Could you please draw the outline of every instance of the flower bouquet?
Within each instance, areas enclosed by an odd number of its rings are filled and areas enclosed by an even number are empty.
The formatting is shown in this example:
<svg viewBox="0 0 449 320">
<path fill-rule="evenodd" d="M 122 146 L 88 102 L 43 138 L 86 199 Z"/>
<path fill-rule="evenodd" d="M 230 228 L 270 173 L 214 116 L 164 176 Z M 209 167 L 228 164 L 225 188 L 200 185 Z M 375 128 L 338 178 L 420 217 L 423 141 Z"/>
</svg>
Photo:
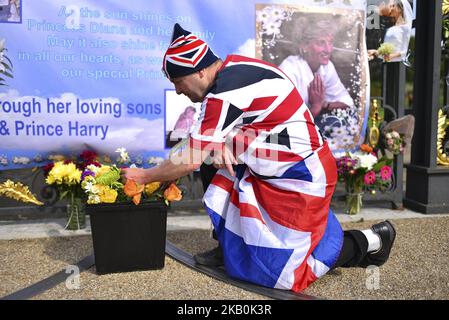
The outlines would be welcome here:
<svg viewBox="0 0 449 320">
<path fill-rule="evenodd" d="M 395 156 L 400 154 L 403 152 L 406 145 L 404 137 L 405 136 L 400 134 L 396 131 L 392 130 L 388 130 L 384 135 L 382 141 L 382 143 L 384 150 L 390 153 Z"/>
<path fill-rule="evenodd" d="M 130 179 L 123 185 L 120 175 L 120 166 L 130 162 L 130 157 L 124 148 L 120 148 L 115 151 L 121 153 L 116 164 L 111 164 L 109 158 L 104 158 L 102 163 L 96 153 L 88 150 L 84 151 L 75 159 L 67 159 L 63 156 L 59 155 L 52 156 L 53 162 L 43 167 L 46 183 L 57 191 L 60 200 L 67 199 L 67 223 L 64 229 L 77 230 L 85 227 L 86 204 L 91 205 L 104 203 L 115 204 L 133 202 L 136 206 L 143 201 L 163 201 L 167 206 L 172 201 L 178 201 L 182 199 L 182 195 L 175 182 L 153 182 L 146 185 L 139 185 Z M 18 200 L 42 204 L 29 192 L 28 188 L 18 183 L 8 181 L 0 186 L 0 194 Z"/>
<path fill-rule="evenodd" d="M 389 188 L 392 182 L 392 167 L 391 169 L 392 160 L 384 156 L 378 157 L 377 155 L 369 145 L 363 144 L 358 152 L 352 153 L 348 152 L 345 156 L 337 159 L 338 179 L 345 184 L 346 196 L 346 212 L 352 215 L 360 212 L 362 206 L 363 192 L 368 191 L 375 193 L 377 189 L 383 192 Z"/>
<path fill-rule="evenodd" d="M 393 44 L 386 42 L 384 44 L 383 42 L 377 50 L 378 55 L 382 57 L 383 57 L 384 60 L 388 62 L 388 58 L 395 50 L 395 48 Z"/>
</svg>

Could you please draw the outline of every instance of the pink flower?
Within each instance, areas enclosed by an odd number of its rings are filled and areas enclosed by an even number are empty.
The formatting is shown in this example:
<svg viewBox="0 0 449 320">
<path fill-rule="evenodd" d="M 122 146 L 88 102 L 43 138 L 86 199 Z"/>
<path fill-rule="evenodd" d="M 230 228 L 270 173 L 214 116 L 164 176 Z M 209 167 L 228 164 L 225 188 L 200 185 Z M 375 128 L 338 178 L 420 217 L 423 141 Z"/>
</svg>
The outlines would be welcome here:
<svg viewBox="0 0 449 320">
<path fill-rule="evenodd" d="M 369 171 L 369 172 L 365 174 L 364 178 L 364 182 L 366 185 L 370 185 L 374 184 L 376 180 L 376 176 L 374 171 Z"/>
<path fill-rule="evenodd" d="M 390 179 L 392 174 L 392 170 L 390 166 L 383 166 L 380 171 L 380 175 L 383 181 L 386 181 Z"/>
</svg>

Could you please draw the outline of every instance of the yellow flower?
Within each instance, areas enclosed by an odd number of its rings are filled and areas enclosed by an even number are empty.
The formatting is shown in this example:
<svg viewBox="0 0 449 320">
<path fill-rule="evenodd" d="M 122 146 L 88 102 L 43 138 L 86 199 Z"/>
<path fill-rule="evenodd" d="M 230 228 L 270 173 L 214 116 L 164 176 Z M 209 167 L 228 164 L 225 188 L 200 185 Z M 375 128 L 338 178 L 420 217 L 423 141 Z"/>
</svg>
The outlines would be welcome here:
<svg viewBox="0 0 449 320">
<path fill-rule="evenodd" d="M 443 0 L 442 7 L 443 14 L 445 15 L 449 13 L 449 0 Z"/>
<path fill-rule="evenodd" d="M 116 190 L 109 188 L 111 187 L 105 186 L 99 186 L 100 190 L 99 194 L 100 200 L 100 202 L 105 203 L 114 203 L 116 200 L 118 194 Z"/>
<path fill-rule="evenodd" d="M 50 171 L 46 180 L 47 184 L 66 184 L 70 185 L 77 184 L 80 182 L 82 172 L 78 169 L 74 163 L 64 164 L 61 160 L 60 162 L 56 162 L 54 166 Z"/>
<path fill-rule="evenodd" d="M 46 179 L 46 183 L 49 184 L 54 184 L 56 181 L 54 177 L 54 176 L 49 174 Z"/>
<path fill-rule="evenodd" d="M 106 165 L 102 165 L 99 169 L 96 175 L 97 177 L 102 175 L 110 171 L 111 169 L 111 167 Z"/>
<path fill-rule="evenodd" d="M 159 182 L 151 182 L 153 183 L 146 184 L 145 187 L 144 191 L 147 196 L 149 196 L 155 192 L 157 190 L 158 190 L 161 185 L 161 183 Z"/>
</svg>

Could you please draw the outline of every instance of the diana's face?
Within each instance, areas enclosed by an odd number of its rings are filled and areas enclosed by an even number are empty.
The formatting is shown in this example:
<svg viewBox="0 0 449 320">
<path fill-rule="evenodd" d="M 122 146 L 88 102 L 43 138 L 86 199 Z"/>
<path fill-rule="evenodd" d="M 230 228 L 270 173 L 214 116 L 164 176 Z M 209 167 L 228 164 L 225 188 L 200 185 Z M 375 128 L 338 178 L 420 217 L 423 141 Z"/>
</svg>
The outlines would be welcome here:
<svg viewBox="0 0 449 320">
<path fill-rule="evenodd" d="M 306 45 L 304 47 L 304 54 L 305 58 L 309 64 L 316 65 L 326 65 L 329 63 L 330 59 L 333 49 L 333 36 L 329 35 L 325 35 L 315 39 L 311 41 Z"/>
</svg>

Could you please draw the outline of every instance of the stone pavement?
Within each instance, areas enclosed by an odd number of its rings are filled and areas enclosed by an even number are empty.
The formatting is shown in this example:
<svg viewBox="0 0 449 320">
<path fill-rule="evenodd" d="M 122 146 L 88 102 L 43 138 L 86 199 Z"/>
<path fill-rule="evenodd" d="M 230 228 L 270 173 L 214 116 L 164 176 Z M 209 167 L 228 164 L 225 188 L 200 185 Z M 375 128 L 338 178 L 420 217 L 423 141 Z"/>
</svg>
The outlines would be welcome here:
<svg viewBox="0 0 449 320">
<path fill-rule="evenodd" d="M 310 295 L 328 299 L 449 299 L 449 214 L 427 215 L 417 213 L 407 210 L 399 211 L 375 208 L 363 208 L 361 214 L 356 216 L 336 214 L 344 229 L 364 229 L 376 222 L 387 218 L 392 220 L 398 232 L 398 236 L 389 261 L 380 268 L 372 270 L 359 268 L 339 269 L 331 272 L 311 285 L 304 293 Z M 45 221 L 8 221 L 0 222 L 0 297 L 4 296 L 31 285 L 76 263 L 92 252 L 92 240 L 89 228 L 76 232 L 63 230 L 64 220 L 47 220 Z M 198 273 L 166 256 L 164 269 L 103 275 L 97 275 L 94 267 L 80 274 L 80 287 L 74 290 L 63 283 L 33 298 L 36 299 L 225 299 L 254 300 L 267 298 Z M 167 239 L 183 250 L 192 254 L 213 248 L 217 243 L 210 238 L 211 225 L 205 213 L 192 215 L 192 211 L 177 210 L 168 215 Z"/>
<path fill-rule="evenodd" d="M 27 239 L 51 237 L 58 237 L 90 235 L 91 231 L 89 220 L 87 216 L 87 226 L 84 230 L 74 231 L 63 230 L 65 219 L 26 220 L 20 221 L 15 221 L 11 220 L 5 221 L 0 221 L 0 240 Z M 350 222 L 356 222 L 382 220 L 409 219 L 411 218 L 420 219 L 449 216 L 449 214 L 422 214 L 407 209 L 401 210 L 397 210 L 373 208 L 363 208 L 360 214 L 350 216 L 343 213 L 336 213 L 337 218 L 341 223 Z M 190 230 L 194 229 L 201 230 L 213 230 L 208 216 L 203 210 L 195 211 L 178 209 L 174 211 L 170 211 L 167 220 L 167 231 L 171 231 Z"/>
</svg>

